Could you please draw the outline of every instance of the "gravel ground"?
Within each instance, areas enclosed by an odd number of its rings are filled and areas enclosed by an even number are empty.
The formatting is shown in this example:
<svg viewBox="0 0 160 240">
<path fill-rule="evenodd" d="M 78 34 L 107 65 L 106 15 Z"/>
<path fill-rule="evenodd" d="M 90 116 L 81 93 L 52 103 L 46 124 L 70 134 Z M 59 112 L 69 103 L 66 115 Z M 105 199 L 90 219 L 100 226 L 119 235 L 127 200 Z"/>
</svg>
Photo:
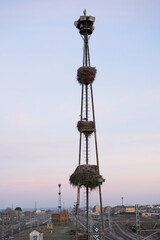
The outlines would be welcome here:
<svg viewBox="0 0 160 240">
<path fill-rule="evenodd" d="M 63 226 L 54 226 L 54 229 L 52 230 L 46 230 L 45 228 L 44 236 L 44 240 L 73 240 L 75 239 L 74 236 L 70 234 L 71 229 L 74 229 L 73 225 L 65 225 Z M 19 234 L 12 236 L 14 237 L 9 239 L 17 240 L 29 240 L 29 233 L 34 229 L 29 229 L 31 230 L 26 230 L 22 232 Z"/>
</svg>

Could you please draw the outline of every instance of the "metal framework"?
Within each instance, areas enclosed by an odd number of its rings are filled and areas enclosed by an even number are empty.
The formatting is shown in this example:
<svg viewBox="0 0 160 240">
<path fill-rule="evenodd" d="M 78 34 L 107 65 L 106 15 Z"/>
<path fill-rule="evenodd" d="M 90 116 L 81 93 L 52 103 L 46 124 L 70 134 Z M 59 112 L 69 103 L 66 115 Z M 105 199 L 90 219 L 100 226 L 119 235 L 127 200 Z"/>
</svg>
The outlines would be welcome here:
<svg viewBox="0 0 160 240">
<path fill-rule="evenodd" d="M 59 189 L 58 196 L 58 207 L 60 213 L 61 211 L 61 184 L 58 184 Z"/>
<path fill-rule="evenodd" d="M 94 103 L 92 83 L 94 81 L 89 82 L 81 83 L 81 102 L 80 121 L 87 123 L 92 120 L 94 127 L 90 130 L 94 135 L 95 150 L 96 158 L 96 165 L 98 169 L 99 174 L 99 162 L 98 151 L 96 131 L 95 116 Z M 82 38 L 84 43 L 83 52 L 83 68 L 91 68 L 90 60 L 89 45 L 89 39 L 94 29 L 93 23 L 94 25 L 95 18 L 91 16 L 86 16 L 86 10 L 84 10 L 84 16 L 80 16 L 80 18 L 74 24 L 79 30 L 79 32 Z M 77 193 L 76 216 L 76 239 L 83 239 L 88 240 L 95 239 L 95 231 L 90 225 L 91 221 L 89 217 L 89 194 L 90 190 L 88 186 L 84 186 L 86 194 L 86 208 L 85 219 L 84 238 L 79 236 L 79 232 L 80 228 L 79 224 L 80 220 L 79 211 L 80 200 L 80 196 L 81 184 L 77 188 Z M 80 131 L 79 148 L 79 157 L 78 166 L 80 167 L 82 163 L 82 141 L 84 141 L 85 151 L 85 164 L 87 165 L 91 164 L 89 161 L 89 138 L 90 136 L 83 131 Z M 100 206 L 100 210 L 101 218 L 99 223 L 99 228 L 100 228 L 98 232 L 99 238 L 96 239 L 103 239 L 104 235 L 104 221 L 103 217 L 102 204 L 101 185 L 104 180 L 105 179 L 101 179 L 97 187 L 98 187 Z M 89 102 L 90 104 L 89 97 L 91 100 L 91 109 L 89 109 Z M 89 119 L 89 110 L 91 110 L 91 119 Z"/>
<path fill-rule="evenodd" d="M 138 206 L 138 204 L 136 204 L 136 226 L 137 240 L 141 240 L 141 235 L 140 222 L 140 216 Z"/>
</svg>

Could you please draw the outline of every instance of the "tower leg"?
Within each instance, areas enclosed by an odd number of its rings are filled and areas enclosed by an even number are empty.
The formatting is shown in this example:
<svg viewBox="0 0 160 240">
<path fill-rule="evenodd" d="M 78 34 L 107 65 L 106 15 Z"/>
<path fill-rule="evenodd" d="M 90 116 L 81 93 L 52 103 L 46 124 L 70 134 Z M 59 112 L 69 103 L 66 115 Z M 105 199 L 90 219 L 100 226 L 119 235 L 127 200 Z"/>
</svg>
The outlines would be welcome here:
<svg viewBox="0 0 160 240">
<path fill-rule="evenodd" d="M 80 195 L 80 186 L 78 186 L 77 191 L 77 197 L 76 210 L 76 230 L 78 230 L 78 222 L 79 218 L 78 220 L 79 213 L 79 209 Z M 76 240 L 78 240 L 78 231 L 76 231 Z"/>
<path fill-rule="evenodd" d="M 89 190 L 87 186 L 86 188 L 86 220 L 87 234 L 87 240 L 89 240 L 89 234 L 88 236 L 89 232 Z"/>
<path fill-rule="evenodd" d="M 101 187 L 99 184 L 99 190 L 100 204 L 101 217 L 102 229 L 102 233 L 104 236 L 104 221 L 103 214 L 102 201 Z"/>
</svg>

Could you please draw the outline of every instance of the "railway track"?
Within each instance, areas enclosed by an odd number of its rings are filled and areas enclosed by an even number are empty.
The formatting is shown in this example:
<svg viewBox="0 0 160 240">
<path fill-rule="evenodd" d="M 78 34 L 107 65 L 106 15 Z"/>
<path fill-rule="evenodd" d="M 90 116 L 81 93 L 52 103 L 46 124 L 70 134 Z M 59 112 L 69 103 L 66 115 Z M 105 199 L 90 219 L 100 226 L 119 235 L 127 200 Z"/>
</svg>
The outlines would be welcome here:
<svg viewBox="0 0 160 240">
<path fill-rule="evenodd" d="M 131 233 L 127 232 L 125 232 L 125 230 L 120 227 L 118 223 L 112 223 L 112 233 L 111 231 L 110 233 L 108 228 L 105 229 L 105 240 L 136 240 L 136 236 L 132 236 Z M 84 218 L 82 223 L 82 218 L 80 222 L 80 220 L 78 221 L 79 223 L 80 228 L 85 231 L 86 229 Z M 93 236 L 93 239 L 97 239 L 96 236 Z"/>
<path fill-rule="evenodd" d="M 118 223 L 114 222 L 114 224 L 112 226 L 115 236 L 119 237 L 116 239 L 121 240 L 136 240 L 136 236 L 135 236 L 132 234 L 128 232 L 127 232 L 123 229 L 122 229 Z"/>
<path fill-rule="evenodd" d="M 12 231 L 11 229 L 5 229 L 4 234 L 4 239 L 8 239 L 9 237 L 13 236 L 18 233 L 22 232 L 23 230 L 32 229 L 32 228 L 45 225 L 50 219 L 50 216 L 46 216 L 46 217 L 39 219 L 36 220 L 38 221 L 33 220 L 28 222 L 20 222 L 16 224 L 15 223 L 12 227 Z M 3 239 L 2 236 L 2 231 L 1 229 L 0 236 L 0 240 Z"/>
</svg>

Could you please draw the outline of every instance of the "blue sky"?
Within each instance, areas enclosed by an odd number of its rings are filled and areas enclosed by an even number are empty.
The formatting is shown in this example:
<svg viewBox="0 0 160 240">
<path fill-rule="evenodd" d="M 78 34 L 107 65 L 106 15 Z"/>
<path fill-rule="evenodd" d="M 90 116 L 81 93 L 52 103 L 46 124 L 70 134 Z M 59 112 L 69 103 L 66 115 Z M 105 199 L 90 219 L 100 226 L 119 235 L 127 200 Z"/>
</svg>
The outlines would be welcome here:
<svg viewBox="0 0 160 240">
<path fill-rule="evenodd" d="M 78 162 L 78 133 L 76 129 L 76 124 L 79 119 L 80 105 L 80 87 L 76 80 L 76 72 L 82 63 L 83 44 L 80 36 L 73 24 L 86 8 L 88 14 L 96 17 L 95 30 L 90 40 L 91 65 L 97 67 L 97 76 L 93 86 L 94 90 L 100 163 L 101 172 L 106 179 L 103 189 L 104 205 L 110 205 L 119 204 L 123 195 L 126 204 L 145 203 L 157 203 L 159 199 L 158 187 L 160 183 L 159 169 L 160 149 L 160 115 L 159 111 L 160 99 L 160 72 L 159 68 L 160 56 L 160 21 L 159 12 L 160 2 L 155 0 L 146 0 L 78 1 L 29 0 L 0 1 L 0 87 L 0 161 L 1 165 L 0 184 L 0 208 L 18 204 L 24 207 L 33 206 L 36 200 L 39 206 L 57 206 L 57 184 L 61 182 L 63 191 L 63 200 L 66 206 L 71 206 L 76 199 L 76 190 L 71 188 L 68 181 L 68 177 L 74 170 Z M 91 140 L 91 156 L 90 163 L 94 158 L 94 148 Z M 93 206 L 97 201 L 93 193 Z"/>
</svg>

